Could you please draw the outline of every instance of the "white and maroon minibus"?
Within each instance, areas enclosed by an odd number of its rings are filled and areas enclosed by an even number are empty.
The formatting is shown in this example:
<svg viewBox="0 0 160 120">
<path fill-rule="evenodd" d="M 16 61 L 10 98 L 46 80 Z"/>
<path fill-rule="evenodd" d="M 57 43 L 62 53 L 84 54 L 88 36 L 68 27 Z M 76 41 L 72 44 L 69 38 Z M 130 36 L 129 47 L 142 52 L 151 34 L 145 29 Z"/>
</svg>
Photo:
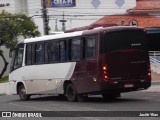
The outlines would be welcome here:
<svg viewBox="0 0 160 120">
<path fill-rule="evenodd" d="M 118 26 L 116 27 L 100 28 L 75 32 L 61 34 L 55 35 L 50 35 L 36 38 L 26 39 L 22 42 L 18 43 L 14 51 L 9 78 L 12 94 L 19 94 L 21 100 L 28 100 L 31 95 L 52 94 L 65 95 L 68 101 L 75 101 L 89 95 L 96 94 L 101 94 L 105 98 L 115 97 L 119 97 L 122 92 L 134 91 L 148 89 L 151 85 L 151 75 L 149 57 L 146 38 L 146 33 L 144 29 L 137 27 Z"/>
</svg>

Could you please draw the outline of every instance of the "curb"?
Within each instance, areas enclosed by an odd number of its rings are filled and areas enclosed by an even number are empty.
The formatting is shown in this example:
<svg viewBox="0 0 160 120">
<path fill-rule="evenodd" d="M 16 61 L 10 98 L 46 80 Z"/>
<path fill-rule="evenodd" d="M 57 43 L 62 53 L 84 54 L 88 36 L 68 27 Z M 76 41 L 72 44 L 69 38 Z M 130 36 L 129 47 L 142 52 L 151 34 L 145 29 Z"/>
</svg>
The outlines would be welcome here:
<svg viewBox="0 0 160 120">
<path fill-rule="evenodd" d="M 9 84 L 9 82 L 5 83 L 0 83 L 0 94 L 3 95 L 11 95 Z"/>
<path fill-rule="evenodd" d="M 159 84 L 160 80 L 152 80 L 153 84 L 154 82 L 158 82 Z"/>
</svg>

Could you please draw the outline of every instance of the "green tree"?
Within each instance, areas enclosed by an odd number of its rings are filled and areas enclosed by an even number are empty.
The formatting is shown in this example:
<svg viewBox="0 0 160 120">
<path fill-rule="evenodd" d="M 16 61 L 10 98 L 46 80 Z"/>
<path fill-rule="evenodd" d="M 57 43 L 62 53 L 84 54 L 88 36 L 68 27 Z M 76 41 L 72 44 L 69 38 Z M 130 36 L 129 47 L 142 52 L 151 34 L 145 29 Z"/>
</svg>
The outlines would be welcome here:
<svg viewBox="0 0 160 120">
<path fill-rule="evenodd" d="M 0 47 L 1 49 L 1 46 L 5 46 L 7 48 L 11 51 L 13 50 L 18 42 L 18 38 L 22 36 L 25 38 L 34 37 L 39 36 L 40 34 L 40 33 L 37 28 L 37 27 L 34 22 L 32 22 L 30 18 L 27 15 L 23 14 L 12 14 L 5 11 L 2 11 L 0 14 Z M 4 56 L 3 51 L 0 49 L 0 56 L 3 60 L 4 62 L 4 66 L 1 71 L 0 74 L 0 78 L 2 77 L 6 70 L 8 65 L 8 63 L 5 57 Z"/>
</svg>

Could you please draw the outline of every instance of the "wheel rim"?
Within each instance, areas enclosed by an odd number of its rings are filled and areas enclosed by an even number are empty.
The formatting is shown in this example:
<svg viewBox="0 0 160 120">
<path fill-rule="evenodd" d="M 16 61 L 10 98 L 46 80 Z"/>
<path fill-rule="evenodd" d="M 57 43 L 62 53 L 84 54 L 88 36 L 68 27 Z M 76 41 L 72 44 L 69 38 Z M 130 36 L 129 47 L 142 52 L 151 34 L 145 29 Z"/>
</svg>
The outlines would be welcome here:
<svg viewBox="0 0 160 120">
<path fill-rule="evenodd" d="M 20 94 L 19 92 L 21 98 L 25 98 L 26 96 L 26 92 L 25 88 L 21 88 L 20 90 Z"/>
<path fill-rule="evenodd" d="M 73 98 L 74 97 L 74 93 L 72 88 L 70 87 L 69 86 L 68 92 L 68 96 L 69 98 Z"/>
<path fill-rule="evenodd" d="M 71 84 L 67 86 L 66 96 L 68 100 L 69 101 L 73 101 L 71 102 L 76 101 L 76 96 L 77 98 L 76 93 L 76 92 L 73 85 Z"/>
</svg>

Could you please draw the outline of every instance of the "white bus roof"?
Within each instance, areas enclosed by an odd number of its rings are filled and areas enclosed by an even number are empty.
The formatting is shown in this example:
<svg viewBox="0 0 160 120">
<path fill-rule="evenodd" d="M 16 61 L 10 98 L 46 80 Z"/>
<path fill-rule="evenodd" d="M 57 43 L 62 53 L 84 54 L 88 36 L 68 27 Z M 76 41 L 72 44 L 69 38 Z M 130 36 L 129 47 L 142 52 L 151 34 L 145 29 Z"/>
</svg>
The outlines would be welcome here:
<svg viewBox="0 0 160 120">
<path fill-rule="evenodd" d="M 39 37 L 32 38 L 26 39 L 25 38 L 24 43 L 28 43 L 42 41 L 52 40 L 62 38 L 68 38 L 66 37 L 70 38 L 68 37 L 73 37 L 82 35 L 83 31 L 77 31 L 79 32 L 66 33 L 54 35 L 47 35 Z"/>
<path fill-rule="evenodd" d="M 140 27 L 126 26 L 111 26 L 113 27 L 108 27 L 106 28 L 100 27 L 93 29 L 89 30 L 79 31 L 67 33 L 58 34 L 54 35 L 47 35 L 39 37 L 32 38 L 26 39 L 25 38 L 24 43 L 29 43 L 33 42 L 44 41 L 58 39 L 63 38 L 61 39 L 66 38 L 67 38 L 79 36 L 83 35 L 83 33 L 88 32 L 90 31 L 91 32 L 91 30 L 93 32 L 98 31 L 104 29 L 104 30 L 106 29 L 110 31 L 122 29 L 129 29 L 127 28 L 131 29 L 129 28 L 134 29 L 143 29 Z"/>
</svg>

